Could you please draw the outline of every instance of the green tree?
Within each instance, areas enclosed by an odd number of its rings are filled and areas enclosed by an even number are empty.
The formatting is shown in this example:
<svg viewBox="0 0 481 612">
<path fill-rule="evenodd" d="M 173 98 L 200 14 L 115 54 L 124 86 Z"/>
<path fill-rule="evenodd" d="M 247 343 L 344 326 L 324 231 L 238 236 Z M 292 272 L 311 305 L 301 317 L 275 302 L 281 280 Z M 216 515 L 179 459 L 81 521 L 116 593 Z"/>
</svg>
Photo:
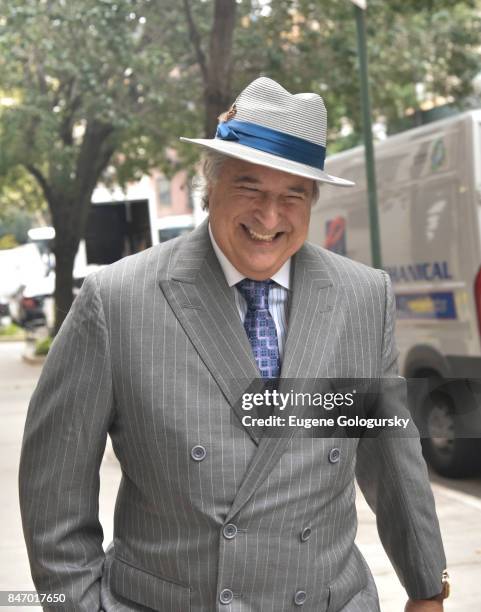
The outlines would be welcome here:
<svg viewBox="0 0 481 612">
<path fill-rule="evenodd" d="M 218 115 L 230 105 L 233 91 L 238 91 L 260 73 L 275 78 L 292 91 L 316 91 L 325 97 L 333 141 L 345 117 L 353 124 L 354 132 L 349 143 L 354 144 L 360 132 L 359 92 L 355 27 L 350 0 L 182 0 L 177 3 L 159 0 L 0 0 L 0 176 L 9 176 L 11 169 L 21 165 L 40 186 L 56 230 L 56 320 L 59 327 L 72 302 L 72 263 L 85 227 L 92 191 L 109 166 L 109 175 L 122 184 L 156 166 L 169 173 L 175 170 L 165 153 L 167 147 L 177 148 L 179 163 L 192 169 L 199 149 L 179 144 L 179 135 L 213 136 Z M 481 43 L 480 2 L 438 0 L 421 3 L 410 0 L 368 0 L 368 35 L 373 115 L 385 117 L 389 128 L 420 104 L 418 83 L 424 84 L 425 95 L 459 99 L 470 92 L 470 80 L 479 70 L 479 47 Z"/>
<path fill-rule="evenodd" d="M 2 242 L 2 248 L 10 248 L 27 242 L 29 229 L 45 220 L 47 216 L 46 204 L 41 191 L 34 178 L 21 166 L 15 166 L 3 176 L 0 175 L 0 238 L 5 238 Z"/>
<path fill-rule="evenodd" d="M 72 273 L 74 257 L 85 228 L 92 192 L 109 163 L 116 165 L 121 181 L 157 163 L 165 162 L 163 152 L 166 142 L 162 126 L 175 115 L 175 104 L 169 93 L 174 62 L 156 43 L 155 19 L 149 20 L 155 8 L 150 0 L 83 0 L 75 3 L 62 0 L 0 0 L 0 85 L 9 102 L 1 107 L 0 124 L 0 171 L 4 174 L 21 164 L 37 182 L 48 205 L 56 235 L 54 249 L 56 257 L 56 324 L 59 328 L 72 303 Z"/>
<path fill-rule="evenodd" d="M 236 13 L 236 0 L 194 3 L 184 0 L 180 7 L 164 0 L 80 0 L 74 3 L 63 0 L 0 0 L 0 87 L 8 103 L 0 106 L 0 174 L 4 175 L 21 164 L 37 182 L 47 203 L 56 233 L 54 248 L 56 259 L 56 329 L 60 326 L 72 303 L 72 274 L 74 258 L 85 229 L 92 192 L 109 165 L 116 169 L 115 180 L 124 183 L 158 165 L 168 173 L 173 170 L 165 154 L 166 147 L 181 134 L 192 132 L 187 127 L 204 115 L 206 130 L 210 131 L 229 96 L 230 65 L 229 60 Z M 206 83 L 196 91 L 191 82 L 194 65 Z M 183 163 L 192 164 L 195 154 L 184 148 Z M 204 50 L 199 43 L 204 32 L 210 33 L 208 49 Z"/>
<path fill-rule="evenodd" d="M 435 0 L 423 2 L 412 0 L 369 0 L 367 14 L 368 46 L 372 109 L 375 118 L 383 117 L 389 130 L 395 129 L 398 122 L 406 116 L 406 111 L 418 109 L 424 100 L 439 97 L 455 100 L 458 106 L 471 90 L 471 80 L 481 69 L 479 50 L 481 43 L 481 1 Z M 263 5 L 263 11 L 257 10 L 236 32 L 234 64 L 239 74 L 252 77 L 261 72 L 278 80 L 293 91 L 316 91 L 324 97 L 329 114 L 330 142 L 337 137 L 343 117 L 353 124 L 354 134 L 348 141 L 351 147 L 361 135 L 361 119 L 356 32 L 352 3 L 348 0 L 277 0 Z M 419 83 L 424 90 L 421 99 Z"/>
</svg>

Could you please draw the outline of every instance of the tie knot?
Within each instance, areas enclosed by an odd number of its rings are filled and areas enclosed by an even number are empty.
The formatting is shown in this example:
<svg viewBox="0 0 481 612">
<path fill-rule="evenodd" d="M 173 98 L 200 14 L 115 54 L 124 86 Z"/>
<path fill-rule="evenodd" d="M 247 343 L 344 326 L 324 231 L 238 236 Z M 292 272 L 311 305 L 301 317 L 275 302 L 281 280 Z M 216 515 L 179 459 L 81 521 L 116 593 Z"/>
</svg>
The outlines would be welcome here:
<svg viewBox="0 0 481 612">
<path fill-rule="evenodd" d="M 251 279 L 245 278 L 236 285 L 242 295 L 246 301 L 248 309 L 257 311 L 260 310 L 268 310 L 269 304 L 269 287 L 274 282 L 270 279 L 263 281 L 256 281 Z"/>
</svg>

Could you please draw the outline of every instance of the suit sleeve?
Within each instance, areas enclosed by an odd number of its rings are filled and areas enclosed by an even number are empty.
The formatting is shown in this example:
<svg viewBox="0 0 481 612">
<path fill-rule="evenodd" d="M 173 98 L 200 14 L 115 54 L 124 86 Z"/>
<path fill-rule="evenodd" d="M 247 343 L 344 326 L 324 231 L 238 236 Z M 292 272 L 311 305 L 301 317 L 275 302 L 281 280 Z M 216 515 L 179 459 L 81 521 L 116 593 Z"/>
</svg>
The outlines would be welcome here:
<svg viewBox="0 0 481 612">
<path fill-rule="evenodd" d="M 375 439 L 362 438 L 359 444 L 356 470 L 357 480 L 368 503 L 376 515 L 378 531 L 383 545 L 403 586 L 411 599 L 427 599 L 440 593 L 442 589 L 441 578 L 442 572 L 447 566 L 426 465 L 422 455 L 418 431 L 411 420 L 406 434 L 402 437 L 395 437 L 392 431 L 385 431 Z M 398 352 L 394 338 L 395 314 L 395 300 L 389 276 L 383 272 L 385 298 L 382 349 L 382 367 L 381 378 L 389 378 L 393 384 L 383 385 L 380 393 L 383 411 L 404 418 L 411 417 L 406 405 L 405 385 L 398 373 Z"/>
<path fill-rule="evenodd" d="M 19 478 L 20 508 L 32 575 L 37 591 L 66 594 L 66 602 L 62 609 L 91 612 L 100 609 L 100 581 L 104 561 L 103 532 L 98 517 L 99 471 L 114 406 L 108 336 L 95 273 L 85 280 L 81 290 L 53 343 L 28 409 L 21 454 Z"/>
</svg>

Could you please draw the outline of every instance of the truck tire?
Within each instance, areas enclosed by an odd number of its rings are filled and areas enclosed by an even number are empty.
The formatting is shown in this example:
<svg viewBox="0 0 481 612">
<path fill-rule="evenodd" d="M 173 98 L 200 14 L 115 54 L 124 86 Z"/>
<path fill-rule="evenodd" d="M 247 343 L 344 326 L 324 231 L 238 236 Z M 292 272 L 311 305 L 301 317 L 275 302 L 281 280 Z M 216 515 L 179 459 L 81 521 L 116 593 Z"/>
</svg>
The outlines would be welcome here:
<svg viewBox="0 0 481 612">
<path fill-rule="evenodd" d="M 421 441 L 424 456 L 428 464 L 438 473 L 442 476 L 452 478 L 460 478 L 472 476 L 481 473 L 481 438 L 466 438 L 466 432 L 460 431 L 460 421 L 456 413 L 456 404 L 452 397 L 444 391 L 434 390 L 425 398 L 421 417 L 423 422 L 421 428 L 428 437 L 423 437 Z"/>
</svg>

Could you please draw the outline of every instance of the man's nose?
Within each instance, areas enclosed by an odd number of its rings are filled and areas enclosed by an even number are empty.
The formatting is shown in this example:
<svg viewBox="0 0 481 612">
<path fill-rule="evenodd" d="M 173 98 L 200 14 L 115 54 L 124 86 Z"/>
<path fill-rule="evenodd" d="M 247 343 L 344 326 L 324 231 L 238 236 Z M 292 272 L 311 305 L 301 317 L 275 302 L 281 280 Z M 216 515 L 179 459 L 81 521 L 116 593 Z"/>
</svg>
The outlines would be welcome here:
<svg viewBox="0 0 481 612">
<path fill-rule="evenodd" d="M 273 230 L 278 227 L 280 218 L 280 208 L 278 202 L 274 197 L 269 195 L 265 198 L 255 211 L 256 220 L 267 230 Z"/>
</svg>

